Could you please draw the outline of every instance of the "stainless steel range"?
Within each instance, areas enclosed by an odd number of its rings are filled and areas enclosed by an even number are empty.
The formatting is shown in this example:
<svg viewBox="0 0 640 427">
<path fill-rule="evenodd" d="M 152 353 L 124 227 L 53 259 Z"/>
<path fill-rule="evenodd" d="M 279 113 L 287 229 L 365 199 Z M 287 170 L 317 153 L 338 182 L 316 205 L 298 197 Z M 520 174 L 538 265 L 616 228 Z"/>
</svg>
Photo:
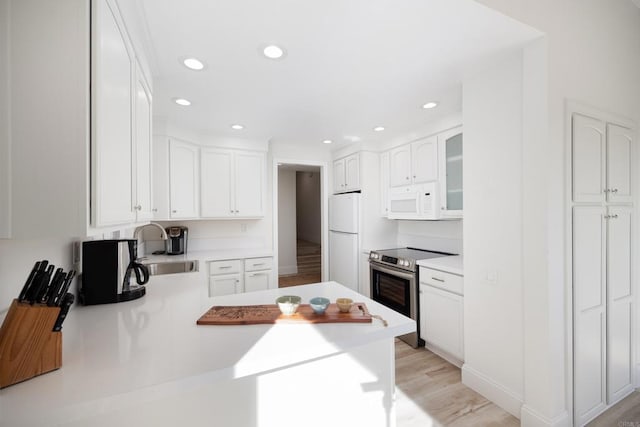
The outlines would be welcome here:
<svg viewBox="0 0 640 427">
<path fill-rule="evenodd" d="M 380 303 L 415 320 L 417 327 L 417 332 L 398 337 L 415 348 L 424 345 L 424 341 L 420 339 L 418 294 L 419 282 L 419 269 L 416 261 L 451 255 L 450 253 L 429 251 L 413 248 L 392 249 L 371 251 L 369 256 L 371 288 L 371 298 Z"/>
</svg>

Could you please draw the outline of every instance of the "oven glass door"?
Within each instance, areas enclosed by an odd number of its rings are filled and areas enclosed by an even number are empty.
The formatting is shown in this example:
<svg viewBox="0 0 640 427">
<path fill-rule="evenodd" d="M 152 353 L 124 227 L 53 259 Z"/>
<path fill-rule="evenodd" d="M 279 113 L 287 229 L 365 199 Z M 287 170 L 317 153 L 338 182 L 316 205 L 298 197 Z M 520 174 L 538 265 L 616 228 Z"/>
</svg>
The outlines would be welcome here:
<svg viewBox="0 0 640 427">
<path fill-rule="evenodd" d="M 411 292 L 415 284 L 415 276 L 409 273 L 401 272 L 397 272 L 385 267 L 378 266 L 371 263 L 371 287 L 372 299 L 398 312 L 415 319 L 414 304 Z"/>
</svg>

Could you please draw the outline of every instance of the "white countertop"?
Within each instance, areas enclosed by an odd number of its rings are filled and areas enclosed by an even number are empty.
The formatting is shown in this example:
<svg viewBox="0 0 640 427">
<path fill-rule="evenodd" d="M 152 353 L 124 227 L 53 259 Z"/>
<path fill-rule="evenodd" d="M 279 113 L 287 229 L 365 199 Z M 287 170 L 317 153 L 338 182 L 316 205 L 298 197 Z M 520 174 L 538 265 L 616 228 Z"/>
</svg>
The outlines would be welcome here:
<svg viewBox="0 0 640 427">
<path fill-rule="evenodd" d="M 440 257 L 417 261 L 417 265 L 438 270 L 462 276 L 464 276 L 463 265 L 463 255 L 456 255 L 454 256 L 448 256 Z"/>
<path fill-rule="evenodd" d="M 252 375 L 335 354 L 363 344 L 415 331 L 415 322 L 339 284 L 332 282 L 209 298 L 207 286 L 192 273 L 152 277 L 147 287 L 147 295 L 140 299 L 124 303 L 93 306 L 73 306 L 63 329 L 63 364 L 61 369 L 0 390 L 0 426 L 51 426 L 62 420 L 68 420 L 142 403 L 160 396 L 169 396 L 195 389 L 202 384 Z M 348 297 L 366 303 L 371 313 L 380 315 L 390 323 L 386 328 L 375 318 L 371 324 L 292 324 L 235 326 L 198 326 L 195 321 L 213 305 L 235 305 L 273 303 L 278 295 L 293 294 L 301 296 L 304 302 L 315 296 L 324 296 L 334 300 L 338 297 Z"/>
</svg>

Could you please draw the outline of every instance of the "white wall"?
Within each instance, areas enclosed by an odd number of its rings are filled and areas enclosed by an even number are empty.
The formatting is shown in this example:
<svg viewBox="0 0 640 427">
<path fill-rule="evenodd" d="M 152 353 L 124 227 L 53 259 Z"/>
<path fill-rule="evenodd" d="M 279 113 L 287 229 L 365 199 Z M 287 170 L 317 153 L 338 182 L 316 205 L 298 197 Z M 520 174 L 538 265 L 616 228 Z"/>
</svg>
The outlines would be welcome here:
<svg viewBox="0 0 640 427">
<path fill-rule="evenodd" d="M 463 370 L 463 381 L 490 397 L 518 416 L 523 397 L 522 246 L 522 53 L 518 52 L 495 62 L 495 66 L 465 81 L 463 103 L 465 133 L 464 138 L 465 161 L 464 166 L 464 209 L 465 333 L 465 364 Z M 491 390 L 490 385 L 501 391 Z"/>
<path fill-rule="evenodd" d="M 47 260 L 52 264 L 67 271 L 72 268 L 72 241 L 68 239 L 45 239 L 40 240 L 0 240 L 0 311 L 6 310 L 19 293 L 36 261 Z M 76 279 L 70 291 L 77 295 L 75 287 Z"/>
<path fill-rule="evenodd" d="M 296 171 L 279 168 L 278 175 L 278 261 L 279 275 L 293 274 L 297 274 L 297 259 L 296 236 L 297 232 L 296 221 Z"/>
<path fill-rule="evenodd" d="M 411 247 L 458 254 L 462 254 L 463 250 L 463 220 L 433 221 L 418 221 L 398 220 L 397 235 L 397 243 L 399 247 Z"/>
<path fill-rule="evenodd" d="M 311 242 L 321 244 L 321 204 L 320 181 L 320 172 L 304 172 L 296 171 L 296 210 L 297 232 L 297 238 Z"/>
<path fill-rule="evenodd" d="M 571 317 L 570 304 L 571 292 L 564 249 L 569 243 L 567 239 L 568 213 L 566 209 L 569 195 L 565 190 L 568 166 L 565 112 L 565 100 L 575 100 L 638 122 L 640 118 L 640 54 L 640 10 L 628 0 L 603 1 L 599 0 L 574 1 L 478 0 L 487 5 L 546 33 L 546 39 L 525 50 L 524 71 L 523 185 L 520 192 L 523 198 L 523 296 L 526 303 L 523 310 L 525 359 L 523 365 L 525 405 L 522 409 L 522 425 L 568 425 L 571 421 L 571 373 L 569 361 L 570 331 L 566 326 Z M 467 112 L 465 108 L 465 151 L 468 143 Z M 465 241 L 467 236 L 468 205 L 465 199 Z M 545 116 L 542 121 L 533 110 L 543 111 Z"/>
</svg>

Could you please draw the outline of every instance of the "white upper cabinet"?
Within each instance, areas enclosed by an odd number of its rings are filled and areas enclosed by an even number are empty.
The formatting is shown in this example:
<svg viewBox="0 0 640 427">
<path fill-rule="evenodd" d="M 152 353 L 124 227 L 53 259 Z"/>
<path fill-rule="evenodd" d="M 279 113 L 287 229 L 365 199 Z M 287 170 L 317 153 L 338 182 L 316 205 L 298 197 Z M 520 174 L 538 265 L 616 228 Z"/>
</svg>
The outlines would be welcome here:
<svg viewBox="0 0 640 427">
<path fill-rule="evenodd" d="M 93 224 L 98 227 L 118 224 L 135 222 L 136 216 L 132 204 L 133 200 L 132 115 L 132 80 L 135 58 L 120 20 L 116 5 L 109 0 L 94 1 L 94 33 L 92 54 L 93 126 L 92 148 L 93 182 L 92 202 Z"/>
<path fill-rule="evenodd" d="M 411 160 L 412 182 L 413 184 L 435 181 L 438 179 L 438 142 L 436 136 L 411 144 Z"/>
<path fill-rule="evenodd" d="M 264 216 L 265 182 L 266 157 L 264 153 L 260 152 L 241 151 L 210 148 L 202 148 L 201 175 L 201 189 L 202 208 L 201 217 L 206 218 L 259 218 Z"/>
<path fill-rule="evenodd" d="M 576 113 L 572 118 L 573 202 L 593 202 L 630 203 L 632 199 L 632 152 L 633 132 L 628 128 Z"/>
<path fill-rule="evenodd" d="M 360 159 L 357 153 L 344 158 L 333 161 L 334 193 L 340 193 L 360 190 Z"/>
<path fill-rule="evenodd" d="M 136 221 L 139 222 L 151 220 L 153 218 L 152 205 L 152 166 L 151 160 L 152 154 L 152 97 L 150 88 L 144 76 L 140 66 L 136 63 L 135 112 L 135 178 L 135 201 L 134 208 L 136 211 Z"/>
<path fill-rule="evenodd" d="M 572 144 L 573 198 L 575 202 L 600 202 L 605 200 L 606 182 L 604 161 L 606 157 L 605 144 L 605 123 L 600 120 L 578 114 L 574 114 L 572 121 Z"/>
<path fill-rule="evenodd" d="M 201 213 L 203 217 L 230 217 L 234 215 L 234 210 L 232 196 L 232 180 L 233 158 L 232 152 L 228 150 L 209 148 L 202 148 L 201 153 Z"/>
<path fill-rule="evenodd" d="M 439 171 L 441 214 L 444 217 L 462 217 L 463 209 L 463 133 L 462 126 L 442 133 L 438 135 Z"/>
<path fill-rule="evenodd" d="M 613 203 L 617 202 L 624 203 L 632 202 L 631 174 L 632 154 L 632 144 L 633 138 L 631 130 L 627 128 L 613 124 L 607 124 L 607 200 Z"/>
<path fill-rule="evenodd" d="M 405 145 L 391 150 L 389 154 L 390 168 L 389 174 L 390 178 L 390 185 L 394 187 L 399 186 L 403 186 L 411 184 L 411 168 L 412 164 L 411 159 L 411 149 L 410 145 Z"/>
<path fill-rule="evenodd" d="M 345 159 L 340 159 L 333 162 L 333 175 L 334 193 L 340 193 L 345 191 L 346 180 L 345 169 Z"/>
<path fill-rule="evenodd" d="M 389 169 L 390 156 L 389 152 L 385 152 L 380 155 L 380 169 L 381 191 L 381 197 L 380 199 L 381 203 L 380 207 L 381 211 L 381 215 L 384 217 L 388 217 L 388 199 L 390 182 Z"/>
<path fill-rule="evenodd" d="M 169 141 L 169 218 L 174 219 L 190 219 L 199 217 L 199 183 L 200 179 L 199 170 L 199 148 L 195 145 L 175 140 Z"/>
<path fill-rule="evenodd" d="M 0 126 L 11 143 L 7 153 L 11 167 L 8 193 L 14 195 L 8 207 L 3 203 L 11 217 L 9 234 L 15 238 L 89 236 L 133 225 L 149 217 L 149 169 L 145 144 L 137 146 L 137 142 L 148 138 L 151 116 L 151 81 L 147 81 L 147 105 L 139 103 L 137 61 L 144 67 L 144 58 L 136 55 L 116 0 L 94 0 L 61 2 L 33 1 L 15 1 L 0 15 L 3 19 L 8 17 L 8 25 L 0 25 L 7 33 L 0 43 L 0 75 L 11 89 L 6 98 L 0 88 L 0 102 L 7 101 L 11 113 L 6 127 L 0 116 Z M 2 185 L 5 175 L 0 175 L 0 200 L 2 196 Z M 3 221 L 0 213 L 0 229 Z"/>
<path fill-rule="evenodd" d="M 392 187 L 403 186 L 434 181 L 438 180 L 438 144 L 437 137 L 433 136 L 419 141 L 396 148 L 390 151 L 390 183 Z"/>
<path fill-rule="evenodd" d="M 256 152 L 248 152 L 238 151 L 234 153 L 235 161 L 234 179 L 235 211 L 236 216 L 241 217 L 264 217 L 265 172 L 266 159 L 264 153 Z"/>
</svg>

